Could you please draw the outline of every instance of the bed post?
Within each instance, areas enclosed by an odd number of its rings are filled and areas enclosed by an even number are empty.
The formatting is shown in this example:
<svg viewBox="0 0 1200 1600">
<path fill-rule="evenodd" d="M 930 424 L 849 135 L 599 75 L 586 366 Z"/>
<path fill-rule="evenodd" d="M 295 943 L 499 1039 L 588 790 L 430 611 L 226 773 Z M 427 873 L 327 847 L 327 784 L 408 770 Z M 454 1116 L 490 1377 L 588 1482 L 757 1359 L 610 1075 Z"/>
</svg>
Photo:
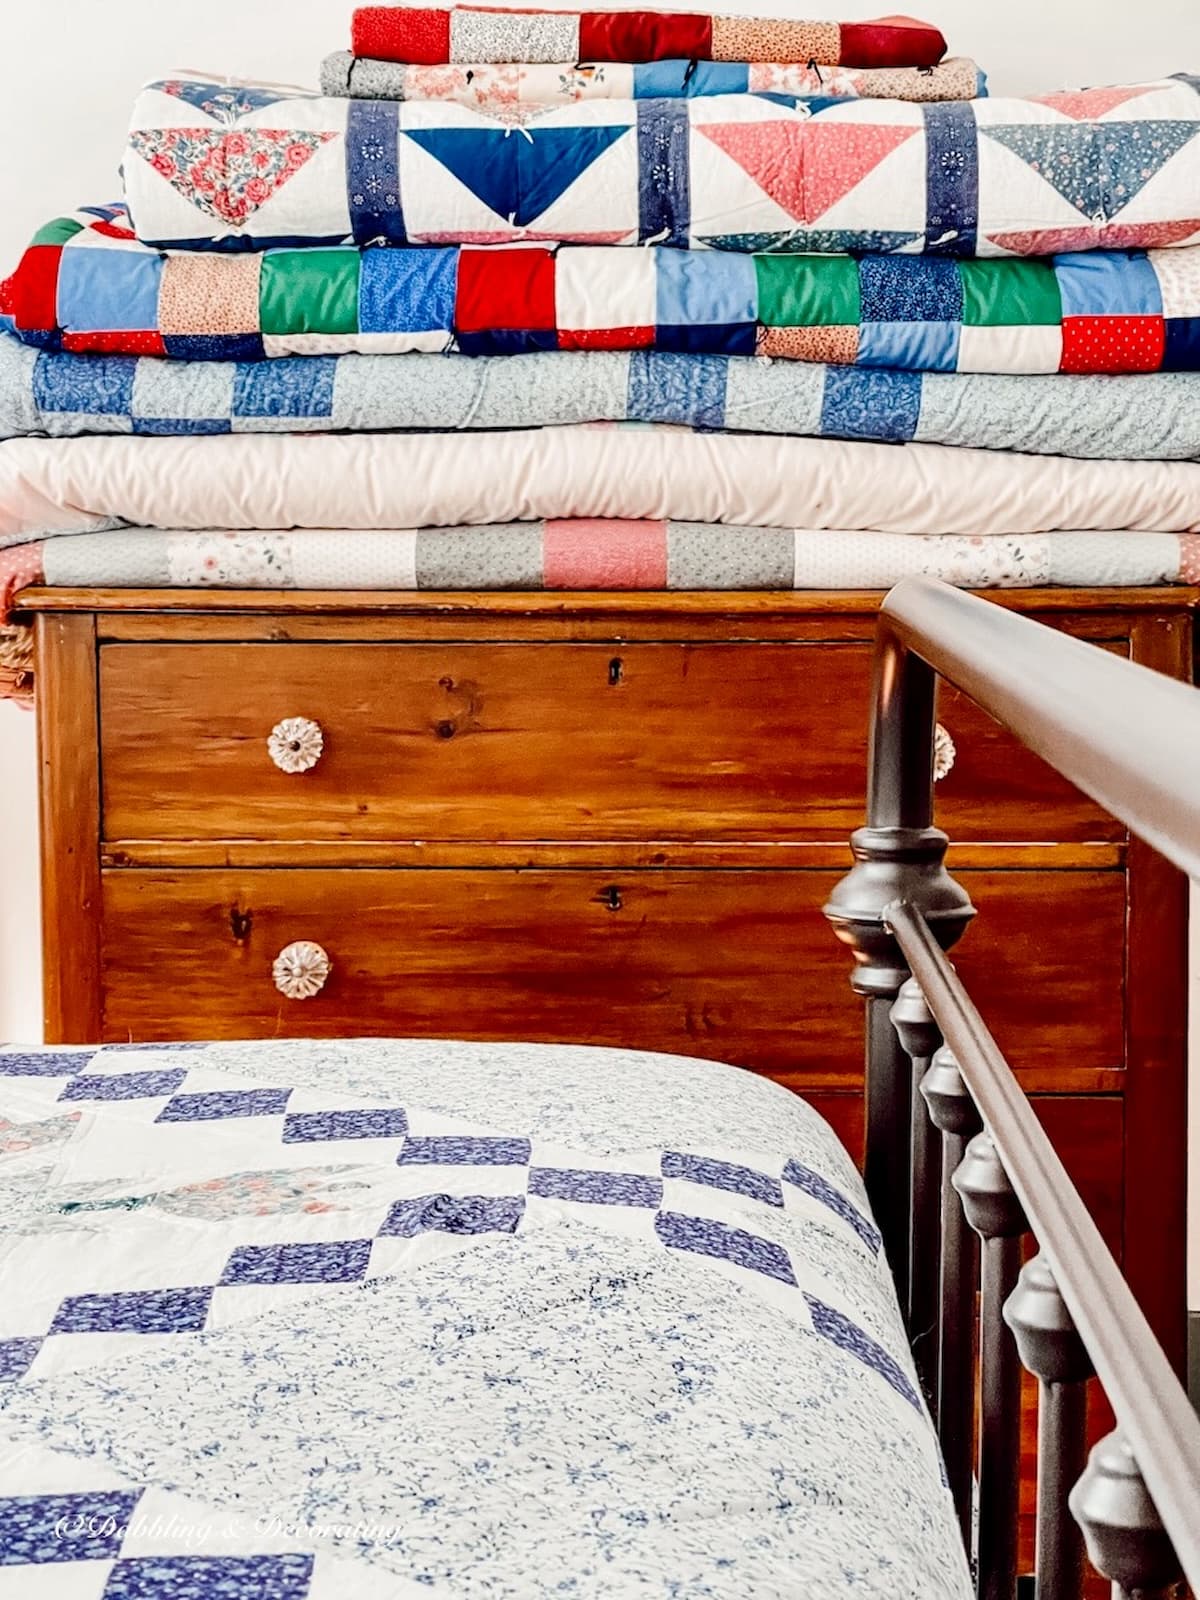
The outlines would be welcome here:
<svg viewBox="0 0 1200 1600">
<path fill-rule="evenodd" d="M 849 947 L 855 964 L 850 983 L 866 1001 L 866 1129 L 864 1178 L 903 1305 L 908 1304 L 911 1149 L 912 1064 L 890 1015 L 909 972 L 882 913 L 898 899 L 920 908 L 944 949 L 956 943 L 974 912 L 967 894 L 948 874 L 944 865 L 948 836 L 932 826 L 936 677 L 928 665 L 904 646 L 881 613 L 874 660 L 866 826 L 857 830 L 850 841 L 855 865 L 835 889 L 824 911 L 837 937 Z"/>
</svg>

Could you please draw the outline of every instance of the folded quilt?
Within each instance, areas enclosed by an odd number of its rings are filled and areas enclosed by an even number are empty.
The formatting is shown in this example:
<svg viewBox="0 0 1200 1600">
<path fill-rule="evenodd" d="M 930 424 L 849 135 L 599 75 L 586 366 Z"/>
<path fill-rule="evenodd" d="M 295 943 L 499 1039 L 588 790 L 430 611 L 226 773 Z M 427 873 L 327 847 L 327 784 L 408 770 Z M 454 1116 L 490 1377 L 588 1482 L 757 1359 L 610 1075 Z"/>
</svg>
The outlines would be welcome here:
<svg viewBox="0 0 1200 1600">
<path fill-rule="evenodd" d="M 958 257 L 1048 254 L 1085 249 L 1162 247 L 1200 241 L 1200 77 L 1060 94 L 1037 100 L 996 99 L 923 105 L 866 99 L 812 104 L 789 96 L 723 95 L 685 100 L 589 100 L 550 109 L 520 126 L 457 104 L 316 97 L 273 88 L 176 78 L 151 84 L 136 101 L 123 167 L 126 195 L 136 233 L 144 242 L 179 248 L 257 249 L 293 243 L 496 243 L 533 239 L 609 245 L 661 244 L 734 250 L 925 252 Z"/>
<path fill-rule="evenodd" d="M 492 357 L 397 355 L 294 356 L 267 362 L 177 362 L 160 358 L 39 352 L 0 334 L 0 438 L 44 433 L 62 437 L 85 433 L 187 434 L 494 430 L 602 422 L 656 423 L 730 432 L 927 443 L 1089 458 L 1200 460 L 1200 375 L 1187 372 L 1116 377 L 924 373 L 659 352 L 568 351 Z"/>
<path fill-rule="evenodd" d="M 746 92 L 778 94 L 813 101 L 872 98 L 925 102 L 968 100 L 986 95 L 986 77 L 972 60 L 956 56 L 926 68 L 851 68 L 804 63 L 713 62 L 683 59 L 648 62 L 592 62 L 569 65 L 530 63 L 449 63 L 433 66 L 384 61 L 343 51 L 329 54 L 320 65 L 320 85 L 323 95 L 373 99 L 454 102 L 512 121 L 528 115 L 531 109 L 593 99 L 677 99 Z"/>
<path fill-rule="evenodd" d="M 84 587 L 194 587 L 308 590 L 681 590 L 886 589 L 906 575 L 929 575 L 963 587 L 1136 586 L 1194 582 L 1200 574 L 1200 536 L 1146 532 L 1011 534 L 982 537 L 756 527 L 660 520 L 546 519 L 503 524 L 398 530 L 188 531 L 137 530 L 70 536 L 0 552 L 0 596 L 4 592 L 5 558 L 37 552 L 38 567 L 21 582 Z"/>
<path fill-rule="evenodd" d="M 744 62 L 792 62 L 865 67 L 932 66 L 945 55 L 946 40 L 933 26 L 901 15 L 857 23 L 791 20 L 677 11 L 510 9 L 463 5 L 448 7 L 375 6 L 356 9 L 352 21 L 352 48 L 355 54 L 399 62 L 432 64 L 469 62 L 574 64 L 580 60 L 642 62 L 676 58 Z"/>
<path fill-rule="evenodd" d="M 749 255 L 654 248 L 620 251 L 594 246 L 328 247 L 217 255 L 162 251 L 135 241 L 123 206 L 85 208 L 40 230 L 12 278 L 0 286 L 0 308 L 21 340 L 41 348 L 206 360 L 249 360 L 290 355 L 457 350 L 474 355 L 543 350 L 636 349 L 719 355 L 754 355 L 869 367 L 951 372 L 1108 373 L 1200 369 L 1200 248 L 1149 252 L 1086 252 L 1039 260 L 950 261 L 930 256 Z"/>
<path fill-rule="evenodd" d="M 694 433 L 674 429 L 566 427 L 507 433 L 297 437 L 23 439 L 0 443 L 0 548 L 60 535 L 111 531 L 122 526 L 176 530 L 398 529 L 566 518 L 667 519 L 779 528 L 832 529 L 977 536 L 1089 530 L 1200 532 L 1200 466 L 1189 463 L 1091 462 L 940 448 Z"/>
</svg>

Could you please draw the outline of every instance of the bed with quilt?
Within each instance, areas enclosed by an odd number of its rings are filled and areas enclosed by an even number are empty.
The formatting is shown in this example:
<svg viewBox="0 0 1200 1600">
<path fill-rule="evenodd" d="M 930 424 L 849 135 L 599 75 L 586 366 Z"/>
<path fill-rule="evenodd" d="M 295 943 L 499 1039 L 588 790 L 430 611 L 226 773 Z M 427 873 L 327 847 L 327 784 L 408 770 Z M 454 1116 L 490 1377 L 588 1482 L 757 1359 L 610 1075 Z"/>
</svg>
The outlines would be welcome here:
<svg viewBox="0 0 1200 1600">
<path fill-rule="evenodd" d="M 831 1131 L 807 1104 L 766 1080 L 720 1063 L 578 1047 L 315 1041 L 0 1052 L 0 1372 L 0 1598 L 130 1600 L 140 1596 L 383 1600 L 403 1596 L 884 1597 L 959 1600 L 971 1590 L 934 1432 L 918 1389 L 891 1281 L 857 1171 Z"/>
</svg>

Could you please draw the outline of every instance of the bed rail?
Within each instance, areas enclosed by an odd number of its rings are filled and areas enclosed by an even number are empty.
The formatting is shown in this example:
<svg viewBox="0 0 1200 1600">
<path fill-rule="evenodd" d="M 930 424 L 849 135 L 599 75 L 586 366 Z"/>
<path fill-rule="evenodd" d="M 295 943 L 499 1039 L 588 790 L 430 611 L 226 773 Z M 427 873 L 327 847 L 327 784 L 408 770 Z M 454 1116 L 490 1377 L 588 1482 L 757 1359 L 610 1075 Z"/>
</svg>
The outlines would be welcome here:
<svg viewBox="0 0 1200 1600">
<path fill-rule="evenodd" d="M 965 931 L 975 908 L 944 866 L 947 836 L 932 825 L 936 682 L 945 678 L 1184 872 L 1200 878 L 1200 694 L 1186 686 L 933 580 L 908 579 L 883 603 L 876 643 L 866 825 L 850 841 L 855 861 L 825 911 L 855 961 L 852 983 L 867 1007 L 867 1184 L 907 1316 L 916 1362 L 938 1429 L 963 1535 L 975 1559 L 979 1600 L 1014 1600 L 1017 1578 L 1021 1365 L 1039 1380 L 1036 1564 L 1038 1600 L 1078 1600 L 1084 1585 L 1084 1549 L 1118 1596 L 1154 1596 L 1185 1577 L 1200 1595 L 1200 1420 L 1011 1070 L 945 953 Z M 1102 1384 L 1118 1426 L 1086 1454 L 1086 1391 L 1093 1375 Z M 1027 1234 L 1038 1252 L 1021 1265 Z"/>
</svg>

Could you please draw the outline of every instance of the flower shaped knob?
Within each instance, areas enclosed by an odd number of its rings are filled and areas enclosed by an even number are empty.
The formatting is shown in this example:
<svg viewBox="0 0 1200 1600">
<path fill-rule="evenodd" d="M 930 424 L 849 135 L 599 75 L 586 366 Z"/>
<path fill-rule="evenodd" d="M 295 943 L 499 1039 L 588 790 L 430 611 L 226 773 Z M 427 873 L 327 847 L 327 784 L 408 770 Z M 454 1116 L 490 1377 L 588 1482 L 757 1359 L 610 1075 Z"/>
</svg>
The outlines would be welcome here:
<svg viewBox="0 0 1200 1600">
<path fill-rule="evenodd" d="M 934 748 L 934 760 L 933 777 L 936 782 L 947 776 L 952 769 L 956 759 L 956 748 L 950 733 L 939 723 L 935 725 Z"/>
<path fill-rule="evenodd" d="M 323 752 L 324 744 L 323 732 L 319 724 L 311 719 L 292 716 L 281 721 L 272 730 L 267 742 L 268 752 L 274 764 L 283 772 L 293 774 L 309 770 L 317 764 Z"/>
<path fill-rule="evenodd" d="M 308 941 L 297 941 L 282 949 L 273 963 L 273 978 L 276 988 L 287 998 L 297 1000 L 312 998 L 323 988 L 333 966 L 325 950 L 318 944 Z"/>
</svg>

